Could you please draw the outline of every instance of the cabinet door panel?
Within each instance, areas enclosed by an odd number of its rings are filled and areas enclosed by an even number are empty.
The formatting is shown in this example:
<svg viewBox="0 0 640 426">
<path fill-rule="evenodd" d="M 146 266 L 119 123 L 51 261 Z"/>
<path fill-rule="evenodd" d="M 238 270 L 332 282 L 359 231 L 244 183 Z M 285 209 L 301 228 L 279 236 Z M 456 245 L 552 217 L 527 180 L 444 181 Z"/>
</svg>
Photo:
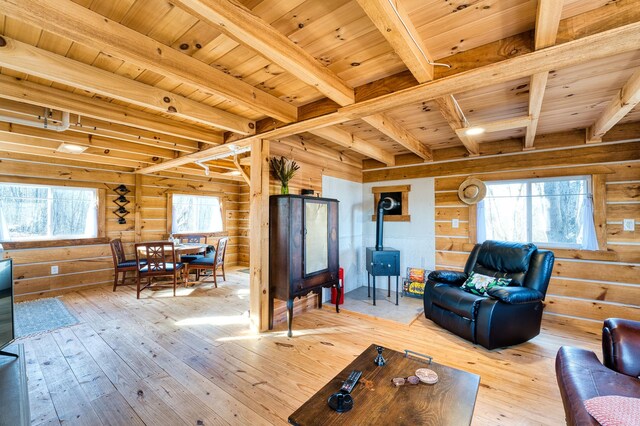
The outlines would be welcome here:
<svg viewBox="0 0 640 426">
<path fill-rule="evenodd" d="M 304 244 L 305 256 L 305 276 L 328 269 L 328 206 L 326 202 L 321 202 L 310 200 L 305 200 L 304 204 L 305 238 Z"/>
</svg>

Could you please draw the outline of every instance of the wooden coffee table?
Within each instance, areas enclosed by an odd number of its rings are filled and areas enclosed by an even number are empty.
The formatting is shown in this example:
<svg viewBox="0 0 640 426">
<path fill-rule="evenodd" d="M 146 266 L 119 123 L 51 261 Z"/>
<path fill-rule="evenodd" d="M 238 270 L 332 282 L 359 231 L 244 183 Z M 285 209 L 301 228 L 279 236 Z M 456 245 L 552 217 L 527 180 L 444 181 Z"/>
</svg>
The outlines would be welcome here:
<svg viewBox="0 0 640 426">
<path fill-rule="evenodd" d="M 288 419 L 291 424 L 298 425 L 370 425 L 374 424 L 391 425 L 465 425 L 471 422 L 480 380 L 480 376 L 425 360 L 408 357 L 403 353 L 385 348 L 383 355 L 387 362 L 385 366 L 379 368 L 373 362 L 377 354 L 376 345 L 371 345 L 340 373 L 292 414 Z M 344 413 L 337 413 L 328 406 L 328 398 L 339 389 L 352 370 L 361 370 L 363 374 L 356 388 L 351 392 L 354 402 L 353 409 Z M 438 383 L 431 385 L 426 384 L 394 386 L 391 378 L 413 376 L 418 368 L 428 368 L 436 372 L 439 377 Z"/>
</svg>

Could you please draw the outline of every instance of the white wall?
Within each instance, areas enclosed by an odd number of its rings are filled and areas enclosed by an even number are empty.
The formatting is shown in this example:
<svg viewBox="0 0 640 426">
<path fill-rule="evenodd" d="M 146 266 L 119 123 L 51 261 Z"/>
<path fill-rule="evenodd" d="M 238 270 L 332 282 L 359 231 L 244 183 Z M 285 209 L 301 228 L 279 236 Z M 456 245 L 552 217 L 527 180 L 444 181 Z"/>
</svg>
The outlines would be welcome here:
<svg viewBox="0 0 640 426">
<path fill-rule="evenodd" d="M 362 184 L 328 176 L 323 176 L 323 197 L 339 199 L 339 225 L 340 265 L 345 271 L 345 291 L 350 291 L 367 283 L 367 277 L 365 265 L 365 247 L 375 246 L 375 223 L 370 219 L 374 211 L 372 187 L 400 185 L 411 185 L 409 196 L 409 206 L 410 222 L 384 222 L 384 246 L 392 247 L 400 250 L 401 268 L 401 276 L 405 276 L 406 266 L 435 269 L 435 195 L 433 178 L 412 179 Z M 328 297 L 329 292 L 325 291 L 325 301 Z"/>
<path fill-rule="evenodd" d="M 328 176 L 323 176 L 322 187 L 322 196 L 328 198 L 334 198 L 339 200 L 339 249 L 340 265 L 345 271 L 344 285 L 347 292 L 352 290 L 362 285 L 361 278 L 365 260 L 362 242 L 363 200 L 362 184 Z"/>
<path fill-rule="evenodd" d="M 434 178 L 421 178 L 419 179 L 411 179 L 370 183 L 363 184 L 364 217 L 363 230 L 363 247 L 370 247 L 375 246 L 375 222 L 370 220 L 375 210 L 373 193 L 371 192 L 373 187 L 401 185 L 412 185 L 409 194 L 409 214 L 411 218 L 411 222 L 384 222 L 384 233 L 383 246 L 390 247 L 400 250 L 401 270 L 401 276 L 405 275 L 407 267 L 418 267 L 430 269 L 435 269 L 435 201 Z M 363 273 L 363 282 L 366 286 L 366 269 Z"/>
</svg>

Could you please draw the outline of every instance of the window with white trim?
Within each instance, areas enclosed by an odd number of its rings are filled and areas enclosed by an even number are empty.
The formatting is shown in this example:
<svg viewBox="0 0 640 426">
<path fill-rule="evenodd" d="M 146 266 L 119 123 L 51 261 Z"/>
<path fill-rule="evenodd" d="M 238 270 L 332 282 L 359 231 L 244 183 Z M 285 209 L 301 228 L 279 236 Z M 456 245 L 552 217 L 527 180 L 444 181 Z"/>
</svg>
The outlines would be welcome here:
<svg viewBox="0 0 640 426">
<path fill-rule="evenodd" d="M 172 194 L 172 220 L 171 233 L 177 234 L 200 233 L 209 233 L 224 231 L 222 212 L 222 204 L 219 197 L 213 196 L 206 196 L 179 194 Z"/>
<path fill-rule="evenodd" d="M 477 205 L 477 217 L 478 243 L 487 240 L 496 240 L 526 242 L 532 242 L 540 246 L 549 247 L 597 250 L 598 246 L 595 231 L 591 190 L 591 179 L 587 176 L 574 176 L 574 177 L 487 182 L 487 197 Z"/>
<path fill-rule="evenodd" d="M 0 241 L 10 242 L 91 238 L 96 238 L 98 231 L 98 190 L 94 188 L 63 187 L 43 185 L 17 184 L 0 184 Z"/>
</svg>

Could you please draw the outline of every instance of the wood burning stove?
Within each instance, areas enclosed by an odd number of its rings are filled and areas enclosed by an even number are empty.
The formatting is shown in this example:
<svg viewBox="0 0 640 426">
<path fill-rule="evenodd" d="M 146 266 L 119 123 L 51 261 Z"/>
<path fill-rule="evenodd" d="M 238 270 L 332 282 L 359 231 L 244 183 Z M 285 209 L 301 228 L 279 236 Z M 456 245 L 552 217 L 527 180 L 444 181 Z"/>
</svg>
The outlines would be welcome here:
<svg viewBox="0 0 640 426">
<path fill-rule="evenodd" d="M 366 247 L 366 267 L 368 274 L 368 296 L 371 297 L 370 286 L 371 277 L 373 277 L 373 305 L 376 306 L 376 276 L 388 276 L 388 297 L 390 297 L 391 280 L 391 276 L 396 276 L 396 305 L 398 305 L 398 287 L 400 271 L 400 254 L 399 250 L 383 246 L 383 235 L 384 215 L 385 211 L 391 210 L 398 205 L 396 201 L 389 197 L 385 197 L 380 199 L 377 206 L 376 231 L 376 242 L 375 247 Z"/>
</svg>

